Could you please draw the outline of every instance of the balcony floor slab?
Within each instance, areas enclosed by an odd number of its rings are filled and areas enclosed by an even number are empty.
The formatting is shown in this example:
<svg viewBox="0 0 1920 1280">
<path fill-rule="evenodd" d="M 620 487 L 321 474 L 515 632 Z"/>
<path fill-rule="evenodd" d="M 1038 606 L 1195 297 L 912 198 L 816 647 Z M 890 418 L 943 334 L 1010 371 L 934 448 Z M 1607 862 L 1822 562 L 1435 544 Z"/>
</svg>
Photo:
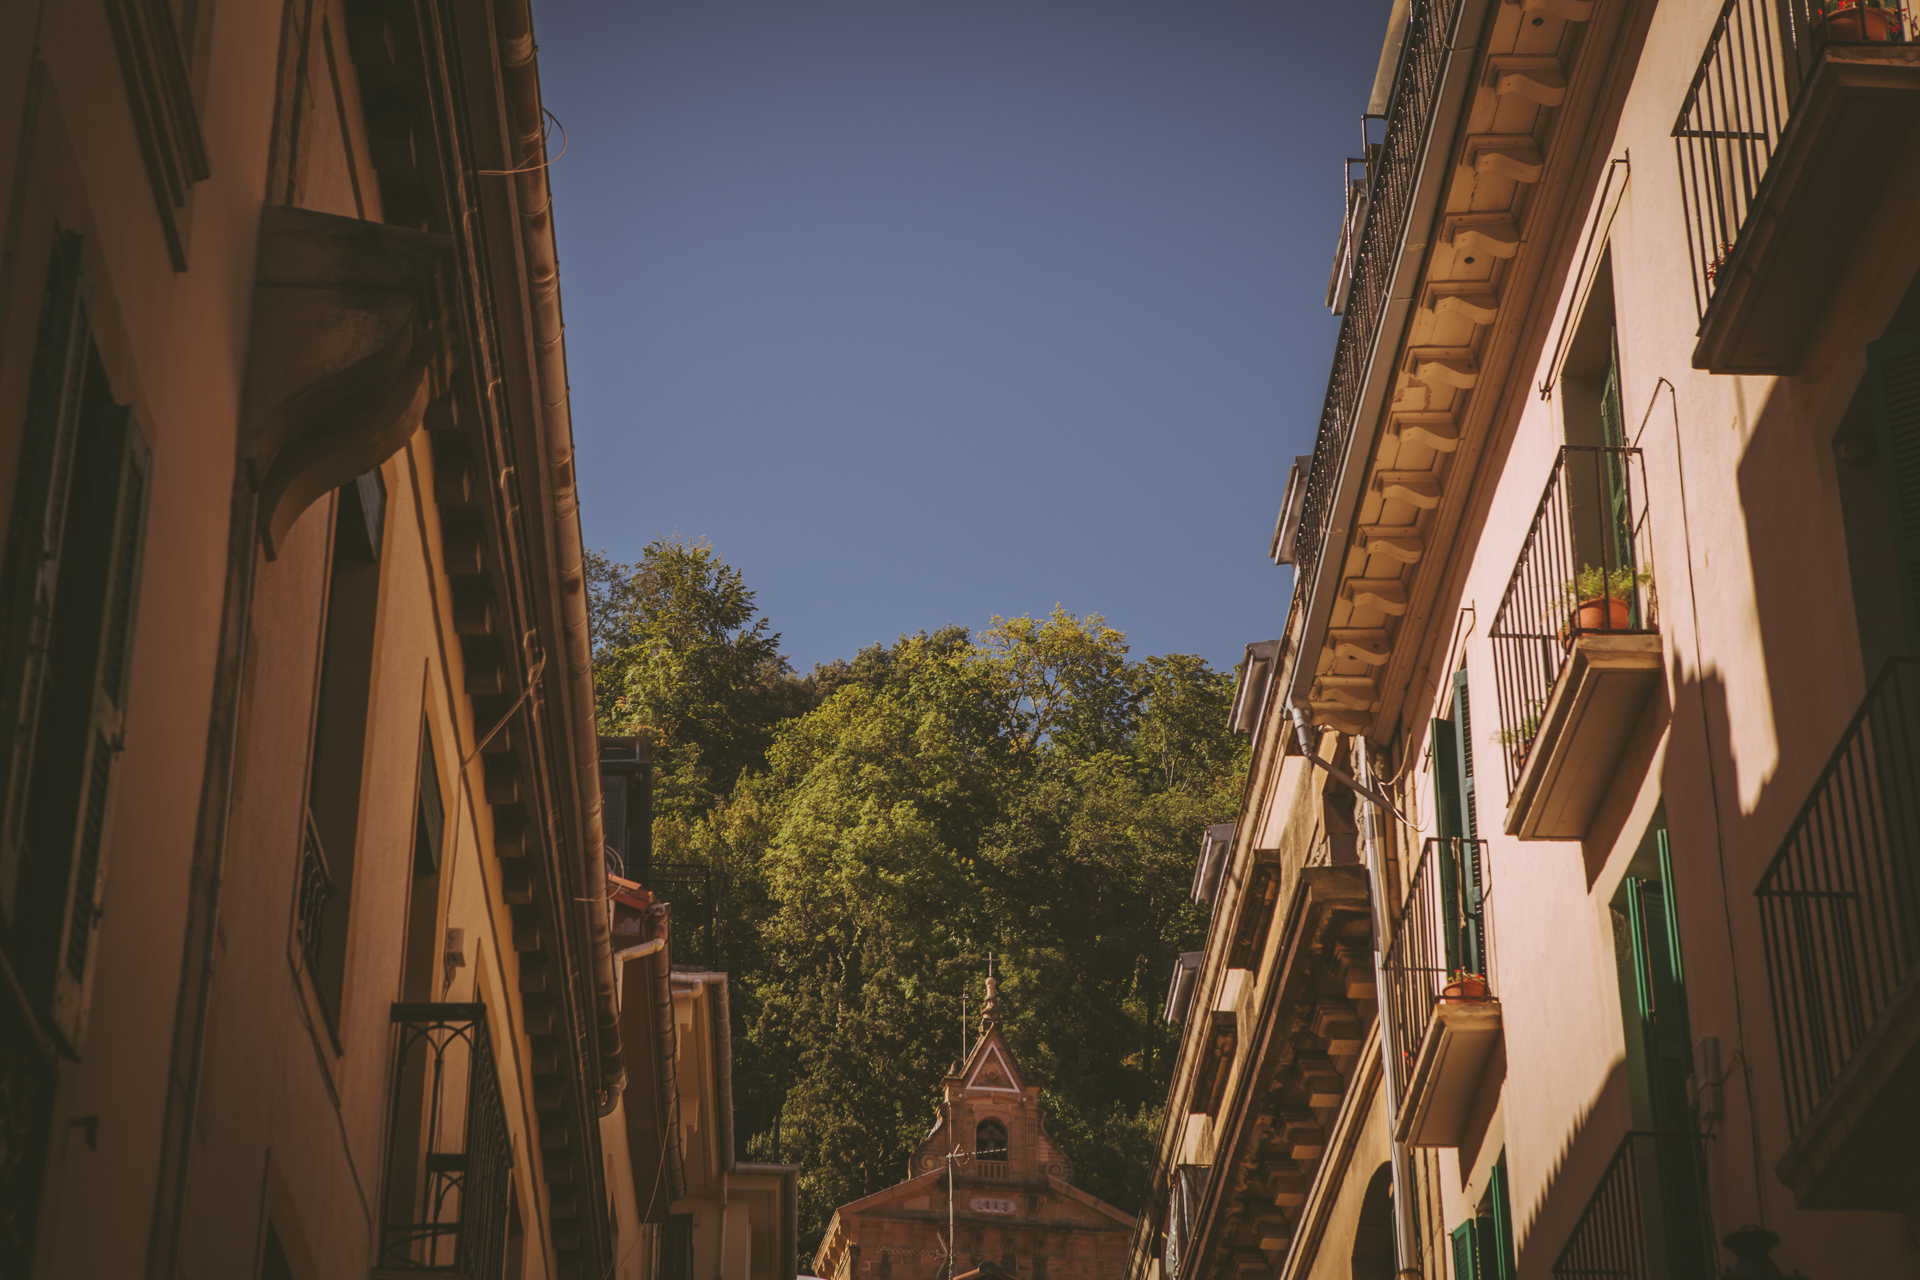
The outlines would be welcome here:
<svg viewBox="0 0 1920 1280">
<path fill-rule="evenodd" d="M 1473 1105 L 1502 1034 L 1501 1006 L 1497 1000 L 1441 1001 L 1436 1004 L 1417 1057 L 1410 1071 L 1405 1103 L 1396 1126 L 1395 1140 L 1417 1147 L 1458 1147 Z"/>
<path fill-rule="evenodd" d="M 1861 45 L 1830 47 L 1816 63 L 1770 163 L 1760 190 L 1720 271 L 1717 286 L 1701 326 L 1692 366 L 1719 374 L 1789 374 L 1794 372 L 1829 304 L 1862 233 L 1884 195 L 1889 176 L 1910 161 L 1909 139 L 1920 118 L 1920 45 Z"/>
<path fill-rule="evenodd" d="M 1912 1156 L 1920 1140 L 1920 972 L 1910 976 L 1794 1138 L 1775 1170 L 1802 1209 L 1843 1209 L 1906 1212 L 1920 1195 L 1920 1165 Z"/>
<path fill-rule="evenodd" d="M 1573 649 L 1549 700 L 1511 796 L 1504 830 L 1522 839 L 1583 839 L 1650 696 L 1661 682 L 1663 669 L 1661 638 L 1656 634 L 1589 634 L 1573 638 Z"/>
</svg>

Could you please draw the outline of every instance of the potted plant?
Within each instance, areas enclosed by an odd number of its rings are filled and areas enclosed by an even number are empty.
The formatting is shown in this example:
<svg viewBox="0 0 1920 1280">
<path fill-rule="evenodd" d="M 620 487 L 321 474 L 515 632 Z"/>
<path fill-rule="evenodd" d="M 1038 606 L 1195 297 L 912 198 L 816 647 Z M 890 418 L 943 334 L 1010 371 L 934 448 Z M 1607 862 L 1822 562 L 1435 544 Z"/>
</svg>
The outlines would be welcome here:
<svg viewBox="0 0 1920 1280">
<path fill-rule="evenodd" d="M 1562 591 L 1571 615 L 1558 636 L 1563 648 L 1570 648 L 1575 635 L 1591 631 L 1604 632 L 1629 630 L 1632 623 L 1632 601 L 1637 587 L 1651 579 L 1651 571 L 1637 571 L 1628 565 L 1609 570 L 1599 566 L 1587 565 L 1571 580 L 1563 585 Z"/>
<path fill-rule="evenodd" d="M 1501 728 L 1494 735 L 1495 743 L 1507 748 L 1511 755 L 1516 774 L 1523 768 L 1532 742 L 1537 735 L 1545 703 L 1545 699 L 1532 699 L 1527 703 L 1525 713 L 1517 725 Z"/>
<path fill-rule="evenodd" d="M 1491 998 L 1486 976 L 1461 969 L 1453 972 L 1441 995 L 1442 1000 L 1460 1002 L 1472 1002 L 1485 1001 Z"/>
<path fill-rule="evenodd" d="M 1817 40 L 1832 43 L 1902 43 L 1903 37 L 1898 9 L 1879 0 L 1809 0 L 1810 24 Z"/>
</svg>

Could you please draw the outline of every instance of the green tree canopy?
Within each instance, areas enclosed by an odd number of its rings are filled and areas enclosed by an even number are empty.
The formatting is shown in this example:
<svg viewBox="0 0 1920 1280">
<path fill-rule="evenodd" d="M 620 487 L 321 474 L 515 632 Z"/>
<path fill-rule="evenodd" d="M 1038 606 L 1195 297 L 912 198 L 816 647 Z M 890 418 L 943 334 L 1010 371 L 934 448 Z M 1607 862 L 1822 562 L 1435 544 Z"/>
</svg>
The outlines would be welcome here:
<svg viewBox="0 0 1920 1280">
<path fill-rule="evenodd" d="M 707 541 L 665 537 L 648 543 L 638 564 L 617 564 L 602 553 L 589 552 L 586 559 L 599 727 L 604 735 L 644 734 L 653 748 L 658 780 L 657 805 L 664 812 L 704 810 L 715 797 L 729 794 L 740 775 L 763 759 L 775 722 L 807 704 L 806 692 L 779 651 L 780 636 L 755 609 L 755 597 L 738 570 L 721 558 Z"/>
<path fill-rule="evenodd" d="M 987 952 L 1000 956 L 1003 1026 L 1016 1052 L 1042 1083 L 1052 1131 L 1076 1162 L 1078 1185 L 1130 1212 L 1139 1208 L 1177 1038 L 1159 1017 L 1166 975 L 1175 952 L 1197 945 L 1203 922 L 1186 895 L 1201 828 L 1233 816 L 1246 769 L 1246 745 L 1225 728 L 1233 677 L 1188 654 L 1130 659 L 1123 634 L 1097 615 L 996 618 L 976 636 L 959 626 L 905 637 L 794 678 L 740 576 L 703 543 L 654 542 L 638 567 L 598 562 L 594 592 L 603 720 L 653 732 L 671 759 L 681 800 L 656 814 L 655 858 L 709 867 L 723 884 L 719 958 L 732 977 L 736 1111 L 742 1158 L 770 1159 L 777 1124 L 781 1159 L 801 1164 L 803 1250 L 812 1250 L 836 1206 L 904 1178 L 907 1156 L 932 1124 L 940 1079 L 960 1055 L 960 995 L 979 997 Z"/>
</svg>

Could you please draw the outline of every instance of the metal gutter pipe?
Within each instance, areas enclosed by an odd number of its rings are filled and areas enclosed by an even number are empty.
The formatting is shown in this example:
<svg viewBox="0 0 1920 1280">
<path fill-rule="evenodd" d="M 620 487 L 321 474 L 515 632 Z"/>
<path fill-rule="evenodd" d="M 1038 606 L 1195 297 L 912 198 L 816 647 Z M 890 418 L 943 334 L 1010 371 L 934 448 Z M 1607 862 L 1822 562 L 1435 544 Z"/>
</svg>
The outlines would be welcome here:
<svg viewBox="0 0 1920 1280">
<path fill-rule="evenodd" d="M 1312 727 L 1306 712 L 1295 706 L 1289 706 L 1288 710 L 1294 722 L 1297 740 L 1302 754 L 1310 764 L 1320 768 L 1367 800 L 1373 805 L 1383 809 L 1399 821 L 1413 826 L 1381 792 L 1344 771 L 1334 764 L 1318 756 L 1312 745 Z"/>
<path fill-rule="evenodd" d="M 495 0 L 496 27 L 522 230 L 549 483 L 554 496 L 554 522 L 565 645 L 565 676 L 570 694 L 581 821 L 601 1097 L 598 1111 L 605 1117 L 617 1107 L 626 1082 L 618 1024 L 618 1004 L 608 915 L 601 786 L 584 556 L 571 423 L 557 257 L 546 168 L 548 162 L 529 0 Z"/>
<path fill-rule="evenodd" d="M 1370 896 L 1374 923 L 1374 959 L 1378 1008 L 1379 1042 L 1386 1087 L 1386 1120 L 1389 1134 L 1397 1131 L 1397 1112 L 1401 1083 L 1388 1028 L 1393 1025 L 1389 986 L 1384 964 L 1384 949 L 1391 935 L 1385 858 L 1373 788 L 1355 788 L 1361 796 L 1360 825 L 1371 888 Z M 1419 1280 L 1419 1229 L 1414 1216 L 1412 1179 L 1407 1145 L 1396 1140 L 1391 1147 L 1391 1172 L 1394 1207 L 1396 1247 L 1402 1280 Z M 1355 771 L 1363 778 L 1372 779 L 1371 753 L 1365 738 L 1353 739 Z"/>
</svg>

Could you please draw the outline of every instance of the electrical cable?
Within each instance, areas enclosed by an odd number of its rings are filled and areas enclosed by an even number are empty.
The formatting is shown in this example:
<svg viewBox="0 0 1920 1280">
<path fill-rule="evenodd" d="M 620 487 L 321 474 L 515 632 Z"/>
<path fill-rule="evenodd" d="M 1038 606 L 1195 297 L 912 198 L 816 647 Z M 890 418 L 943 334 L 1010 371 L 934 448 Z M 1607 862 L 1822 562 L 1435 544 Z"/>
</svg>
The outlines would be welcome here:
<svg viewBox="0 0 1920 1280">
<path fill-rule="evenodd" d="M 562 146 L 559 152 L 536 163 L 505 169 L 475 169 L 476 176 L 509 176 L 536 171 L 547 168 L 565 154 L 568 145 L 566 132 L 564 127 L 555 115 L 543 105 L 541 109 L 544 117 L 551 122 L 553 127 L 559 129 L 562 139 Z M 544 155 L 546 141 L 551 135 L 551 129 L 542 129 L 542 150 Z"/>
</svg>

